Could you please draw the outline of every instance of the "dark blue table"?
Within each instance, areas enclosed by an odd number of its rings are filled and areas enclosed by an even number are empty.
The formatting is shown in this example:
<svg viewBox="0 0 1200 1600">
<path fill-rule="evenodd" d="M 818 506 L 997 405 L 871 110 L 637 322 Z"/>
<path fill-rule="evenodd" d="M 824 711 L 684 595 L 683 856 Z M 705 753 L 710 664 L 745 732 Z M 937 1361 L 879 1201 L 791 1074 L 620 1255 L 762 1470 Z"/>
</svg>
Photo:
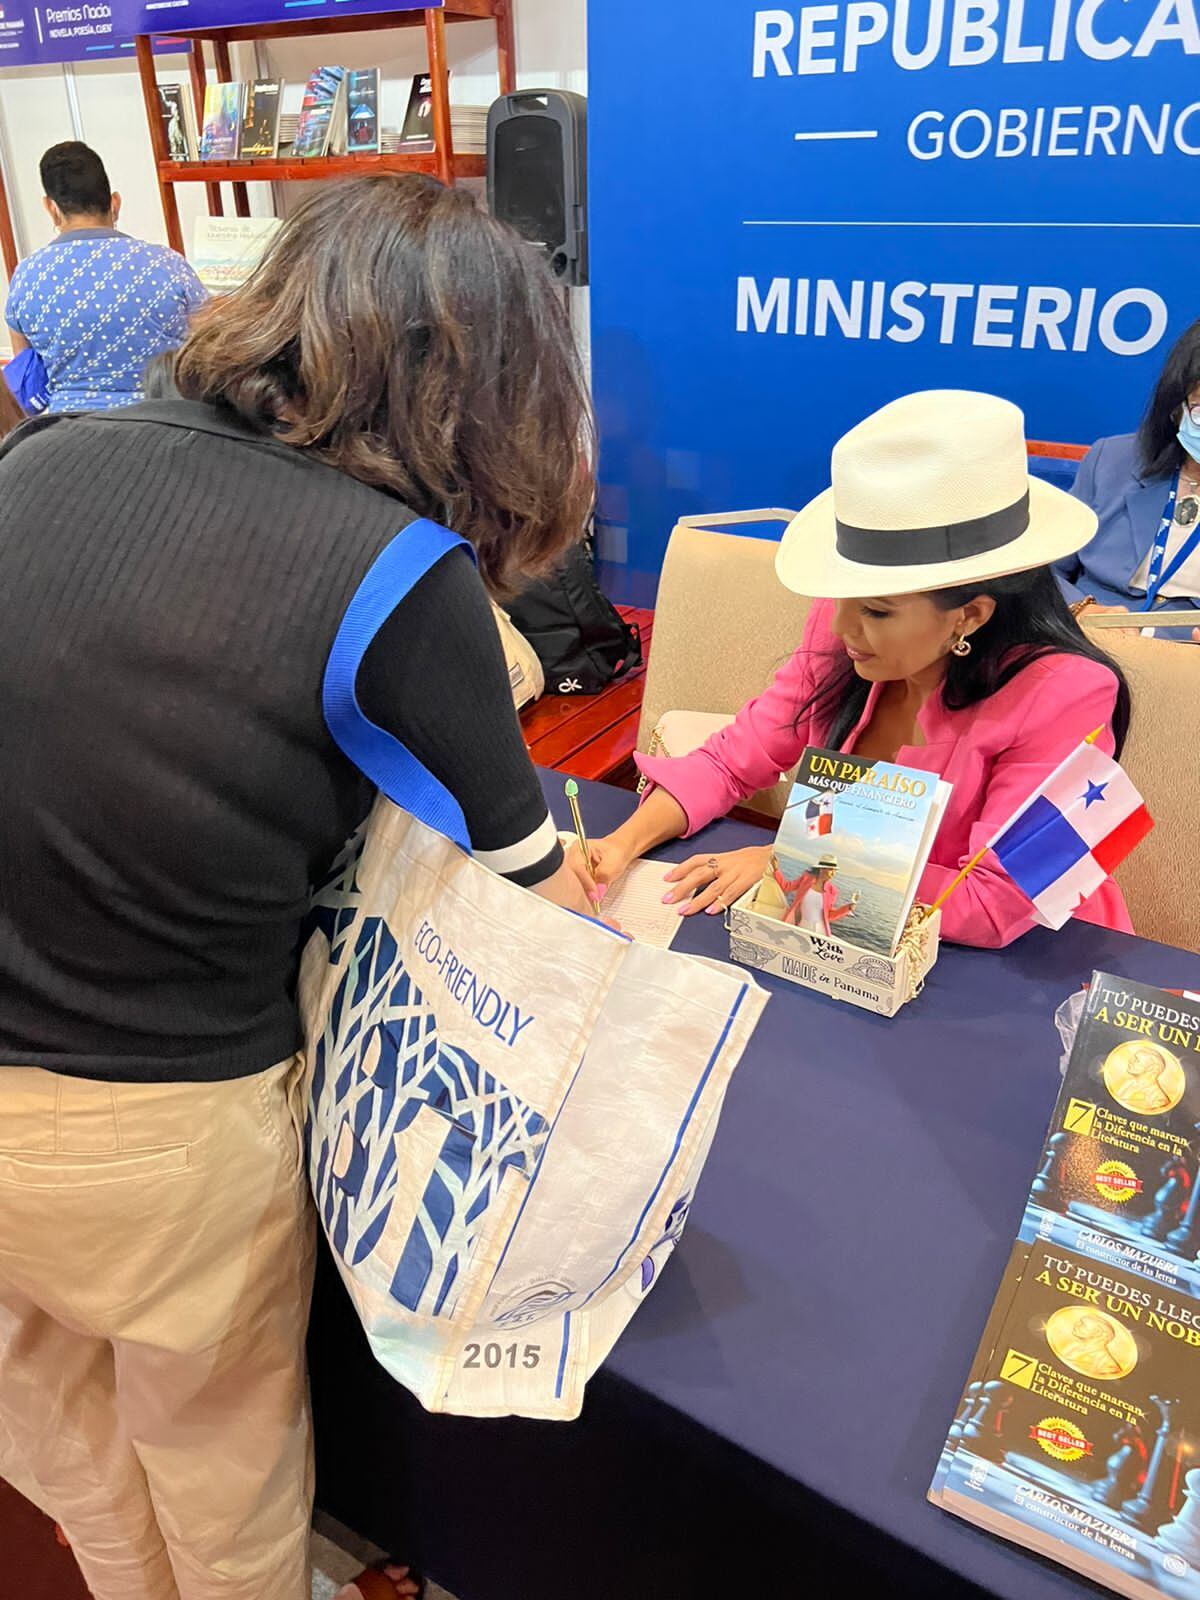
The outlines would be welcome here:
<svg viewBox="0 0 1200 1600">
<path fill-rule="evenodd" d="M 944 948 L 922 997 L 888 1021 L 767 976 L 773 998 L 734 1080 L 690 1222 L 674 1261 L 591 1387 L 583 1420 L 572 1426 L 427 1418 L 373 1363 L 328 1263 L 319 1277 L 312 1344 L 321 1505 L 361 1532 L 416 1559 L 464 1600 L 680 1600 L 735 1593 L 742 1573 L 766 1600 L 791 1600 L 816 1584 L 886 1583 L 888 1597 L 996 1595 L 1011 1600 L 1055 1600 L 1094 1592 L 1090 1586 L 948 1516 L 926 1503 L 925 1492 L 1010 1247 L 1059 1085 L 1054 1008 L 1098 968 L 1168 987 L 1200 988 L 1200 956 L 1074 923 L 1058 934 L 1036 931 L 1005 953 Z M 629 794 L 584 784 L 584 819 L 598 836 L 629 812 Z M 675 947 L 695 954 L 728 955 L 719 918 L 688 918 Z M 754 827 L 723 822 L 666 857 L 763 841 Z M 543 779 L 557 813 L 562 779 Z"/>
</svg>

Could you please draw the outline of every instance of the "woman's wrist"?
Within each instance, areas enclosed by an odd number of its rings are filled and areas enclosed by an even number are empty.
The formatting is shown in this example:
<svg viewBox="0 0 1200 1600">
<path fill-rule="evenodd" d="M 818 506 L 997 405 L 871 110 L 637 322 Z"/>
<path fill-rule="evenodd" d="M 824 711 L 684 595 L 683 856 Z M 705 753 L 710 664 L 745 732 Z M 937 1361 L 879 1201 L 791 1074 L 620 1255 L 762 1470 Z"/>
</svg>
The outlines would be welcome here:
<svg viewBox="0 0 1200 1600">
<path fill-rule="evenodd" d="M 664 790 L 655 788 L 629 818 L 616 829 L 611 837 L 614 844 L 632 861 L 640 858 L 661 843 L 680 836 L 686 832 L 688 824 L 686 813 L 676 800 Z"/>
</svg>

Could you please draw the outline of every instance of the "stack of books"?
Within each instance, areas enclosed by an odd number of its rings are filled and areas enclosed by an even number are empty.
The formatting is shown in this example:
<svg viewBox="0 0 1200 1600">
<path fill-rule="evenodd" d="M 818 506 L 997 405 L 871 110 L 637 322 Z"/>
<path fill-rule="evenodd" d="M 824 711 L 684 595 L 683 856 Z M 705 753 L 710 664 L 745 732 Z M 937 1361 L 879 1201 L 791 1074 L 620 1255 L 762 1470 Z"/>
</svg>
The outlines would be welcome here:
<svg viewBox="0 0 1200 1600">
<path fill-rule="evenodd" d="M 1200 1568 L 1200 1007 L 1200 999 L 1099 972 L 1092 981 L 1023 1221 L 929 1494 L 934 1503 L 1136 1600 L 1196 1594 Z"/>
</svg>

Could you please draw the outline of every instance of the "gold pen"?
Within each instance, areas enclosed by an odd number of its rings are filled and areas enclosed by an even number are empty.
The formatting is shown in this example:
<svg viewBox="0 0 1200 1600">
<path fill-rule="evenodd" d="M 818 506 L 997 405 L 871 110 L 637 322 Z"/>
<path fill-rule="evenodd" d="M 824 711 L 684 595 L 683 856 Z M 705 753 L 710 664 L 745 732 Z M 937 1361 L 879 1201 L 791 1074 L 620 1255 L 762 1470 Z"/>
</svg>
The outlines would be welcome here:
<svg viewBox="0 0 1200 1600">
<path fill-rule="evenodd" d="M 585 829 L 579 804 L 579 789 L 575 779 L 568 778 L 565 785 L 565 793 L 570 807 L 577 840 L 589 873 L 594 873 L 595 866 Z M 600 916 L 601 909 L 599 899 L 593 898 L 591 902 L 596 915 Z"/>
</svg>

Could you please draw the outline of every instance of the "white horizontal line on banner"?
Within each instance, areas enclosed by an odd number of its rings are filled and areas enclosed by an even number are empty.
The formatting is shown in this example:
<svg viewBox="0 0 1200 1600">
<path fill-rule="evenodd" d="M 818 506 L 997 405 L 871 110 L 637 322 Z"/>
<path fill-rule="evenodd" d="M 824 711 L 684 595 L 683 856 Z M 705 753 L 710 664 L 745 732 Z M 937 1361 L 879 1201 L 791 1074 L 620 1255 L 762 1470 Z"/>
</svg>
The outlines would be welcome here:
<svg viewBox="0 0 1200 1600">
<path fill-rule="evenodd" d="M 799 132 L 794 134 L 795 141 L 814 141 L 848 139 L 874 139 L 879 137 L 879 130 L 829 130 L 827 131 Z"/>
<path fill-rule="evenodd" d="M 1182 230 L 1200 230 L 1200 222 L 1123 222 L 1079 221 L 950 221 L 812 219 L 805 220 L 753 219 L 742 221 L 745 227 L 822 227 L 875 228 L 1040 228 Z"/>
</svg>

